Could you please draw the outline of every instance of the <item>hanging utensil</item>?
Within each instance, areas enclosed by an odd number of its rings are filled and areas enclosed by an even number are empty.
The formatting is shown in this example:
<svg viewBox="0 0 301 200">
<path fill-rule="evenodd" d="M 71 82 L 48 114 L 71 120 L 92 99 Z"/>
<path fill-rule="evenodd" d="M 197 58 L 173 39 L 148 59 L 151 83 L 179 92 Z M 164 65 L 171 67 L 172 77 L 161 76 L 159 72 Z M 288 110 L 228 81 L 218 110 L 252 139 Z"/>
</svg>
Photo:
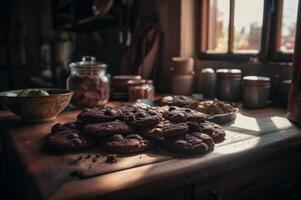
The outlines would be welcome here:
<svg viewBox="0 0 301 200">
<path fill-rule="evenodd" d="M 126 38 L 125 42 L 127 43 L 125 43 L 128 47 L 131 43 L 131 36 L 132 38 L 131 29 L 131 8 L 134 2 L 134 0 L 122 0 L 122 2 L 125 6 L 125 30 L 126 28 L 125 32 Z"/>
<path fill-rule="evenodd" d="M 111 9 L 114 3 L 114 0 L 94 0 L 93 5 L 93 9 L 94 15 L 104 15 L 108 13 Z"/>
</svg>

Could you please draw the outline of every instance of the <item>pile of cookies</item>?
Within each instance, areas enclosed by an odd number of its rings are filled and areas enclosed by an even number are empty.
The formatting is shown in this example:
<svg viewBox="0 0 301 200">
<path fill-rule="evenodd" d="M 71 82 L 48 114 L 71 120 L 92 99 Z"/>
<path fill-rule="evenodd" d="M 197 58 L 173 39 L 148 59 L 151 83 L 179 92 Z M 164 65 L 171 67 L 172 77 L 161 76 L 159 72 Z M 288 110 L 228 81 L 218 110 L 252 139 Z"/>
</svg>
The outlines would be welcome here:
<svg viewBox="0 0 301 200">
<path fill-rule="evenodd" d="M 229 104 L 222 101 L 220 101 L 216 99 L 212 100 L 210 100 L 201 102 L 199 103 L 197 108 L 195 109 L 203 113 L 207 114 L 211 116 L 219 114 L 224 114 L 234 112 L 237 110 Z"/>
<path fill-rule="evenodd" d="M 63 124 L 57 124 L 52 127 L 51 133 L 46 137 L 45 144 L 49 148 L 62 151 L 75 151 L 97 146 L 113 153 L 137 153 L 145 151 L 155 145 L 161 146 L 173 152 L 185 154 L 196 154 L 200 155 L 212 151 L 215 143 L 223 142 L 225 135 L 224 129 L 220 126 L 211 122 L 206 121 L 207 115 L 189 108 L 173 106 L 152 107 L 145 104 L 124 104 L 114 108 L 111 107 L 86 109 L 79 113 L 75 122 Z"/>
<path fill-rule="evenodd" d="M 166 105 L 170 106 L 187 107 L 192 109 L 196 109 L 198 107 L 199 103 L 199 101 L 193 99 L 187 96 L 179 95 L 174 95 L 172 96 L 165 96 L 157 100 L 157 104 L 161 106 L 166 106 Z"/>
</svg>

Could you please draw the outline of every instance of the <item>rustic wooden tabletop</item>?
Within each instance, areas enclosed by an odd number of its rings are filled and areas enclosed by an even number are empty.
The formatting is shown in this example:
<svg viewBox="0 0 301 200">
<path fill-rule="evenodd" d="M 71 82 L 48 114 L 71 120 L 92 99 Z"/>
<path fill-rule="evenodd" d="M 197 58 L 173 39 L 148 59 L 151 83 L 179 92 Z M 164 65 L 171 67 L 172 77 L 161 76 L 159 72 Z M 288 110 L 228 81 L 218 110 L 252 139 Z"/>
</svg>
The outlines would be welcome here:
<svg viewBox="0 0 301 200">
<path fill-rule="evenodd" d="M 163 155 L 164 159 L 156 159 L 162 156 L 160 150 L 153 154 L 148 152 L 137 155 L 150 162 L 131 167 L 129 163 L 136 162 L 137 157 L 124 158 L 120 165 L 126 165 L 125 170 L 122 166 L 116 167 L 114 172 L 106 171 L 101 175 L 83 179 L 69 175 L 73 170 L 66 160 L 66 155 L 54 155 L 43 153 L 41 146 L 43 137 L 49 133 L 51 126 L 58 122 L 66 122 L 74 120 L 78 111 L 66 111 L 59 115 L 55 121 L 39 124 L 27 124 L 18 118 L 7 112 L 0 112 L 1 130 L 1 136 L 4 146 L 4 153 L 8 162 L 15 163 L 22 163 L 20 168 L 29 179 L 33 188 L 30 195 L 44 199 L 77 199 L 101 197 L 103 199 L 113 199 L 119 197 L 136 198 L 164 191 L 198 181 L 203 180 L 229 172 L 254 162 L 258 162 L 272 156 L 274 156 L 283 150 L 296 145 L 301 145 L 301 129 L 296 127 L 287 120 L 285 110 L 277 108 L 268 108 L 259 110 L 240 110 L 235 122 L 224 127 L 227 131 L 226 140 L 222 143 L 218 144 L 213 152 L 203 156 L 182 157 L 177 155 Z M 24 196 L 24 199 L 29 198 Z"/>
</svg>

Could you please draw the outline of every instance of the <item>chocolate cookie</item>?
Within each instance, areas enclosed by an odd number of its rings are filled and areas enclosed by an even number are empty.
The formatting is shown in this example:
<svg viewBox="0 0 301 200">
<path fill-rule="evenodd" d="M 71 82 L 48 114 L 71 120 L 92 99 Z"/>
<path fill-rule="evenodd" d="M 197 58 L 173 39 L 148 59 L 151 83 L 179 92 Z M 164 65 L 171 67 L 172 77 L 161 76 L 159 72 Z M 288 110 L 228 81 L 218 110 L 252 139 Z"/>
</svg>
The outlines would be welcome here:
<svg viewBox="0 0 301 200">
<path fill-rule="evenodd" d="M 151 109 L 148 109 L 146 110 L 130 106 L 124 106 L 119 108 L 122 112 L 120 119 L 135 128 L 149 128 L 154 126 L 159 123 L 162 119 L 162 117 L 160 114 L 155 111 Z"/>
<path fill-rule="evenodd" d="M 107 107 L 105 108 L 100 108 L 84 109 L 77 117 L 77 121 L 81 123 L 92 123 L 107 122 L 112 121 L 118 118 L 122 113 L 121 111 L 115 108 Z"/>
<path fill-rule="evenodd" d="M 136 109 L 136 110 L 138 109 L 145 110 L 145 111 L 150 109 L 153 108 L 149 105 L 144 103 L 140 103 L 136 102 L 138 103 L 124 103 L 119 106 L 118 109 L 123 110 L 124 107 L 124 109 L 128 109 L 130 108 L 131 110 Z"/>
<path fill-rule="evenodd" d="M 182 108 L 174 106 L 170 106 L 168 110 L 164 112 L 164 118 L 168 120 L 175 123 L 186 122 L 203 122 L 208 116 L 200 112 L 187 108 Z"/>
<path fill-rule="evenodd" d="M 185 107 L 192 108 L 197 108 L 199 102 L 189 97 L 180 95 L 176 95 L 174 96 L 166 96 L 159 100 L 159 105 L 162 106 L 168 105 L 169 106 Z"/>
<path fill-rule="evenodd" d="M 53 133 L 64 130 L 77 129 L 78 127 L 77 123 L 75 122 L 69 122 L 64 124 L 60 123 L 56 123 L 53 127 L 52 126 L 51 133 Z"/>
<path fill-rule="evenodd" d="M 120 134 L 116 134 L 116 135 L 111 136 L 102 140 L 102 147 L 109 151 L 109 152 L 118 153 L 137 153 L 142 152 L 146 150 L 150 147 L 150 142 L 139 135 L 135 134 L 124 136 Z"/>
<path fill-rule="evenodd" d="M 97 137 L 104 136 L 105 136 L 117 134 L 129 134 L 132 130 L 127 124 L 119 120 L 114 120 L 114 121 L 98 123 L 87 124 L 83 125 L 82 129 L 85 134 L 93 136 L 99 136 Z"/>
<path fill-rule="evenodd" d="M 213 150 L 214 148 L 214 143 L 212 139 L 212 138 L 205 134 L 198 132 L 191 132 L 193 133 L 186 134 L 184 135 L 171 140 L 166 140 L 165 144 L 168 149 L 172 151 L 177 153 L 188 154 L 197 154 L 199 155 L 204 154 Z"/>
<path fill-rule="evenodd" d="M 81 134 L 79 130 L 75 128 L 71 128 L 69 125 L 71 124 L 67 124 L 63 125 L 55 125 L 52 129 L 52 133 L 47 136 L 46 137 L 44 143 L 45 146 L 49 148 L 61 151 L 73 151 L 85 149 L 90 147 L 94 145 L 94 141 L 91 138 Z"/>
<path fill-rule="evenodd" d="M 145 131 L 144 134 L 145 136 L 149 138 L 158 140 L 162 140 L 187 133 L 189 129 L 189 126 L 185 123 L 172 123 L 166 120 L 164 120 L 158 124 L 153 128 Z"/>
<path fill-rule="evenodd" d="M 199 123 L 199 131 L 210 136 L 214 141 L 215 143 L 219 143 L 224 141 L 225 140 L 225 136 L 226 134 L 224 128 L 214 123 L 210 122 Z"/>
<path fill-rule="evenodd" d="M 136 113 L 135 113 L 133 121 L 131 123 L 134 127 L 143 128 L 153 127 L 154 126 L 160 122 L 161 120 L 160 116 L 155 112 L 150 110 L 146 111 L 139 111 Z"/>
</svg>

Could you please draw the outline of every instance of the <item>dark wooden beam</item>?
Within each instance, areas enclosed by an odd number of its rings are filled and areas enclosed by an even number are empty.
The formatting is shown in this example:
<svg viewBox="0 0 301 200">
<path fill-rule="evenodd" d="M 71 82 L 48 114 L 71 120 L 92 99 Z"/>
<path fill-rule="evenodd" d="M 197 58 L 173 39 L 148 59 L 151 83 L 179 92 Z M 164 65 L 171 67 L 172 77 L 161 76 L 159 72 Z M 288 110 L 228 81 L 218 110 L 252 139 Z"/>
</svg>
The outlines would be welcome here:
<svg viewBox="0 0 301 200">
<path fill-rule="evenodd" d="M 234 18 L 235 12 L 234 14 L 235 10 L 235 0 L 230 0 L 230 10 L 229 25 L 229 29 L 228 46 L 228 53 L 233 53 L 234 39 Z"/>
<path fill-rule="evenodd" d="M 295 41 L 295 49 L 293 61 L 293 77 L 289 99 L 289 103 L 288 107 L 289 113 L 288 118 L 296 123 L 301 126 L 301 3 L 299 2 L 297 18 L 296 34 Z"/>
</svg>

